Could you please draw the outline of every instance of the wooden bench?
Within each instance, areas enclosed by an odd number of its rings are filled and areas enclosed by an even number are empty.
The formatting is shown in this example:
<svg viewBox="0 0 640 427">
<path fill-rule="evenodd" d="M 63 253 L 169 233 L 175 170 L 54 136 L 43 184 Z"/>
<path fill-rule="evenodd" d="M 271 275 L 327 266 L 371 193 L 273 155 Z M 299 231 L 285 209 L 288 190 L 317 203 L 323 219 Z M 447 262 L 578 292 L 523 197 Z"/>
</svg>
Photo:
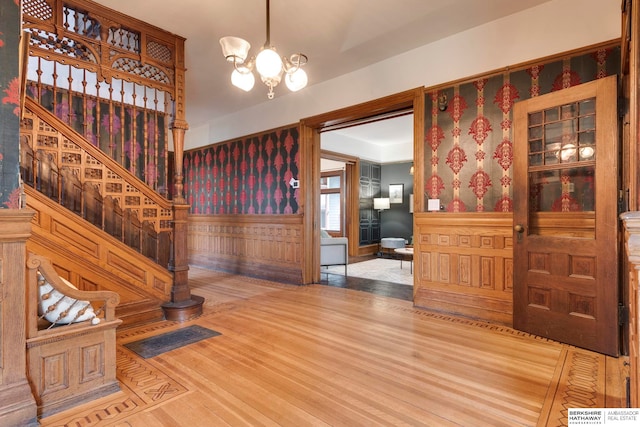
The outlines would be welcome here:
<svg viewBox="0 0 640 427">
<path fill-rule="evenodd" d="M 115 331 L 122 321 L 115 318 L 115 308 L 120 300 L 118 294 L 110 291 L 84 291 L 67 286 L 46 258 L 29 253 L 26 266 L 27 306 L 26 320 L 27 326 L 26 342 L 27 352 L 27 375 L 38 406 L 38 417 L 44 417 L 120 390 L 119 384 L 116 378 L 116 355 Z M 39 296 L 38 289 L 40 281 L 44 280 L 57 291 L 69 299 L 81 302 L 89 302 L 99 321 L 85 321 L 59 325 L 45 320 L 38 312 Z"/>
</svg>

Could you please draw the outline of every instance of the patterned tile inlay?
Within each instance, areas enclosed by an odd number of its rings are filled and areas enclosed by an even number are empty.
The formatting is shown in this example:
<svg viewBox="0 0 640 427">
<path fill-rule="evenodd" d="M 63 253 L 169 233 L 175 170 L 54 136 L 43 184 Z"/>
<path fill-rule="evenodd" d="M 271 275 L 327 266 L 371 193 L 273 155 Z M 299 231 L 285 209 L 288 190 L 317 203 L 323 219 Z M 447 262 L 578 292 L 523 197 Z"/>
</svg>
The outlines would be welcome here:
<svg viewBox="0 0 640 427">
<path fill-rule="evenodd" d="M 605 408 L 604 391 L 599 388 L 599 384 L 604 384 L 605 368 L 605 356 L 575 348 L 567 346 L 567 355 L 555 395 L 547 397 L 553 401 L 546 427 L 568 425 L 567 417 L 569 408 Z M 562 364 L 564 360 L 560 359 L 557 363 Z"/>
<path fill-rule="evenodd" d="M 46 426 L 82 427 L 87 426 L 111 426 L 119 419 L 130 416 L 135 413 L 149 408 L 181 394 L 188 392 L 188 389 L 135 354 L 118 345 L 116 349 L 117 357 L 117 376 L 121 386 L 121 392 L 114 394 L 113 400 L 96 408 L 88 415 L 68 420 L 63 424 L 55 423 L 56 415 L 51 417 L 51 423 L 44 419 L 41 425 Z M 144 332 L 158 328 L 151 327 Z"/>
</svg>

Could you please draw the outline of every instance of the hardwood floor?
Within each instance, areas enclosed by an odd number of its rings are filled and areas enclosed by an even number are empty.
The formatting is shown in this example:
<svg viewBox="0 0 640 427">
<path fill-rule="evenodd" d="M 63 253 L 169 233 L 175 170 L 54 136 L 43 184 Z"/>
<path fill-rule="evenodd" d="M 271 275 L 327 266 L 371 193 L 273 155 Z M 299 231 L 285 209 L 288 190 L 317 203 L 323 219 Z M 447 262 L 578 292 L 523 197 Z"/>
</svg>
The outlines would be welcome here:
<svg viewBox="0 0 640 427">
<path fill-rule="evenodd" d="M 566 409 L 572 407 L 624 407 L 623 361 L 536 337 L 507 328 L 414 309 L 410 301 L 342 287 L 321 285 L 293 286 L 194 268 L 190 270 L 192 293 L 206 297 L 203 316 L 185 323 L 163 322 L 117 332 L 117 369 L 121 392 L 40 420 L 43 426 L 242 426 L 246 425 L 325 426 L 423 425 L 431 426 L 566 426 Z M 222 334 L 145 360 L 127 349 L 123 344 L 195 324 L 214 330 Z"/>
<path fill-rule="evenodd" d="M 363 291 L 405 300 L 408 301 L 413 301 L 413 287 L 384 281 L 367 279 L 341 274 L 321 273 L 321 275 L 319 283 L 326 285 Z M 376 259 L 375 255 L 370 256 L 354 257 L 349 257 L 349 265 L 367 260 Z"/>
</svg>

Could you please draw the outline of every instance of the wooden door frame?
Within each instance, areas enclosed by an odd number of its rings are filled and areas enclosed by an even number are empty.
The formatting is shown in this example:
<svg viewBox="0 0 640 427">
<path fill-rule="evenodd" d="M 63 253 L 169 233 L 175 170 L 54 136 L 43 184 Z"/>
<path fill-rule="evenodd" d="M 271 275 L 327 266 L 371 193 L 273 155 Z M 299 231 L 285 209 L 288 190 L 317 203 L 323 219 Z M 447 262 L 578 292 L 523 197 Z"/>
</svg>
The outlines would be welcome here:
<svg viewBox="0 0 640 427">
<path fill-rule="evenodd" d="M 302 276 L 304 284 L 317 283 L 320 279 L 320 246 L 312 243 L 320 240 L 319 218 L 320 208 L 320 134 L 325 128 L 403 110 L 413 109 L 414 119 L 414 182 L 422 182 L 423 169 L 421 159 L 423 154 L 424 116 L 424 88 L 420 87 L 407 91 L 322 114 L 300 120 L 300 141 L 302 158 L 305 159 L 302 177 L 304 190 L 302 194 L 302 210 L 304 214 L 303 229 L 304 236 L 303 241 L 309 243 L 304 245 L 304 250 Z M 415 197 L 415 210 L 420 211 L 422 207 L 422 198 Z M 354 203 L 353 200 L 357 200 L 357 194 L 354 190 L 347 203 Z M 353 244 L 350 238 L 350 248 Z"/>
<path fill-rule="evenodd" d="M 321 150 L 321 158 L 328 159 L 345 163 L 343 188 L 344 190 L 342 204 L 345 211 L 344 228 L 343 235 L 349 239 L 348 250 L 348 255 L 352 256 L 356 254 L 358 249 L 358 239 L 354 238 L 358 236 L 359 216 L 354 214 L 359 208 L 358 192 L 359 184 L 360 159 L 356 157 L 328 151 L 326 150 Z"/>
</svg>

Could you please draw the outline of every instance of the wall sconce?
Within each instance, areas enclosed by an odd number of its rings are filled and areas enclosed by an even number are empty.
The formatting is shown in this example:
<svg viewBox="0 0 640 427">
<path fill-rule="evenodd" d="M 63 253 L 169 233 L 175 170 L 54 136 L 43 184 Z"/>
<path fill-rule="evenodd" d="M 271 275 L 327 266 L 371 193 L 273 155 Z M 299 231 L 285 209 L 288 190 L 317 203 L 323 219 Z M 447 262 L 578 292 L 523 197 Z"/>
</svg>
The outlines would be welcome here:
<svg viewBox="0 0 640 427">
<path fill-rule="evenodd" d="M 414 175 L 414 164 L 412 164 L 410 168 L 409 173 L 410 175 Z"/>
<path fill-rule="evenodd" d="M 438 96 L 438 109 L 443 112 L 447 110 L 448 104 L 448 99 L 446 95 L 444 93 Z"/>
</svg>

